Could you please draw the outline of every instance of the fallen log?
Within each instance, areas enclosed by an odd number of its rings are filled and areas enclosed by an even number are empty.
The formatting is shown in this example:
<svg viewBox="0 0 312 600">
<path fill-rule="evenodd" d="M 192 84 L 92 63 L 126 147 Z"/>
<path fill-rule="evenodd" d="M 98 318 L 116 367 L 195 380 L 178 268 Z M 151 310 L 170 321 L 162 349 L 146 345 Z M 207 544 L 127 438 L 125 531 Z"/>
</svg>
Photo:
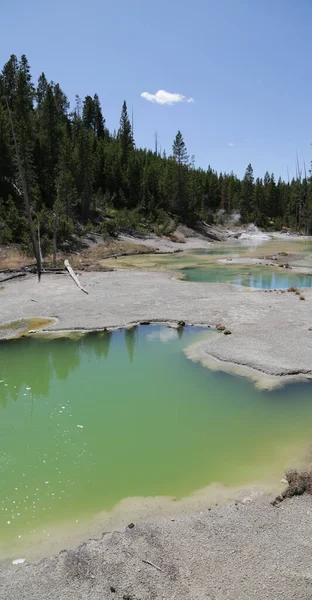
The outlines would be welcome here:
<svg viewBox="0 0 312 600">
<path fill-rule="evenodd" d="M 66 271 L 61 269 L 57 270 L 58 269 L 52 270 L 53 269 L 49 270 L 46 270 L 46 268 L 44 272 L 48 274 L 50 273 L 51 274 L 60 274 L 65 275 L 66 273 Z"/>
<path fill-rule="evenodd" d="M 18 277 L 23 277 L 27 275 L 27 273 L 23 272 L 19 272 L 17 273 L 13 273 L 9 276 L 5 278 L 0 279 L 0 283 L 7 282 L 5 281 L 11 280 Z"/>
<path fill-rule="evenodd" d="M 59 274 L 66 275 L 66 270 L 64 269 L 50 269 L 44 268 L 43 273 L 44 274 L 53 274 L 51 275 Z"/>
<path fill-rule="evenodd" d="M 102 260 L 115 258 L 116 259 L 120 257 L 129 256 L 129 257 L 137 255 L 142 254 L 142 252 L 132 252 L 134 253 L 120 252 L 122 253 L 118 253 L 105 256 L 100 260 Z M 150 252 L 146 252 L 146 254 L 150 254 Z M 144 252 L 143 254 L 145 254 Z"/>
<path fill-rule="evenodd" d="M 81 285 L 77 276 L 74 272 L 68 260 L 66 259 L 65 258 L 64 264 L 70 275 L 73 279 L 78 287 L 85 293 L 88 294 L 88 293 Z"/>
</svg>

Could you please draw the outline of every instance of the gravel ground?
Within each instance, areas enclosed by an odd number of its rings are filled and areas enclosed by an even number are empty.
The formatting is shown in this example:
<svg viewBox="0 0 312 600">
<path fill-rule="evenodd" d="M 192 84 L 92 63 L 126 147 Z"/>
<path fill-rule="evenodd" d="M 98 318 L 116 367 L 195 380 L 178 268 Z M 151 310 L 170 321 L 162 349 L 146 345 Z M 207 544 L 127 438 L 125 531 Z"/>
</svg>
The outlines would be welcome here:
<svg viewBox="0 0 312 600">
<path fill-rule="evenodd" d="M 215 334 L 201 344 L 196 350 L 192 349 L 192 358 L 208 362 L 214 359 L 216 368 L 244 367 L 246 373 L 264 381 L 263 374 L 271 376 L 272 381 L 280 382 L 283 377 L 312 376 L 311 354 L 312 350 L 312 318 L 311 313 L 312 289 L 304 290 L 305 301 L 300 301 L 299 296 L 292 293 L 272 292 L 236 288 L 229 284 L 194 283 L 177 280 L 168 273 L 124 271 L 116 271 L 105 273 L 82 273 L 79 279 L 90 295 L 83 294 L 68 275 L 44 275 L 39 285 L 35 276 L 28 276 L 20 280 L 6 282 L 0 296 L 0 323 L 35 317 L 53 317 L 57 321 L 48 330 L 84 329 L 88 330 L 107 327 L 119 327 L 144 321 L 184 321 L 191 324 L 205 324 L 213 327 L 220 322 L 230 329 L 232 335 Z M 2 337 L 15 333 L 3 329 Z"/>
<path fill-rule="evenodd" d="M 169 239 L 152 235 L 145 238 L 137 238 L 119 234 L 119 240 L 122 241 L 145 246 L 159 253 L 174 253 L 178 251 L 184 251 L 198 249 L 207 249 L 211 248 L 212 242 L 204 238 L 204 236 L 197 235 L 193 237 L 186 237 L 183 242 L 174 242 Z"/>
<path fill-rule="evenodd" d="M 271 506 L 268 495 L 259 495 L 217 507 L 194 516 L 184 516 L 173 519 L 157 519 L 137 524 L 132 528 L 125 527 L 83 544 L 75 550 L 63 551 L 55 557 L 32 564 L 0 566 L 0 597 L 4 600 L 72 600 L 182 600 L 310 600 L 312 596 L 312 570 L 311 566 L 312 536 L 312 499 L 308 496 L 287 500 L 278 508 Z"/>
</svg>

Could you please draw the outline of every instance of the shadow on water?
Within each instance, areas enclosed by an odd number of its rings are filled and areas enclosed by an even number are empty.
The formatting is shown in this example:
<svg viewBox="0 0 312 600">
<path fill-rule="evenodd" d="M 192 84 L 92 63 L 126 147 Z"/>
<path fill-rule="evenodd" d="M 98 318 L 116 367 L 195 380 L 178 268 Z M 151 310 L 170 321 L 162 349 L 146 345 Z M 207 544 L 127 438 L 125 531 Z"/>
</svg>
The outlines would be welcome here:
<svg viewBox="0 0 312 600">
<path fill-rule="evenodd" d="M 131 327 L 133 328 L 125 329 L 125 342 L 130 362 L 133 362 L 135 346 L 137 338 L 137 327 Z"/>
<path fill-rule="evenodd" d="M 177 333 L 180 340 L 182 340 L 184 331 L 185 328 L 183 326 L 179 326 L 177 329 Z"/>
<path fill-rule="evenodd" d="M 81 357 L 81 353 L 88 349 L 97 355 L 102 354 L 107 357 L 109 347 L 110 335 L 105 336 L 105 340 L 103 345 L 98 344 L 98 334 L 95 338 L 93 334 L 86 334 L 81 343 L 74 339 L 64 337 L 51 339 L 30 338 L 14 339 L 1 342 L 0 347 L 0 380 L 4 380 L 0 388 L 0 403 L 5 408 L 9 399 L 15 401 L 27 391 L 31 392 L 32 398 L 48 397 L 51 379 L 56 376 L 59 381 L 66 381 L 71 373 L 79 369 Z"/>
<path fill-rule="evenodd" d="M 106 330 L 102 332 L 92 332 L 85 334 L 81 340 L 81 351 L 84 352 L 91 358 L 94 356 L 98 358 L 102 358 L 107 359 L 109 355 L 113 332 Z"/>
<path fill-rule="evenodd" d="M 8 340 L 0 343 L 0 361 L 1 365 L 0 378 L 0 403 L 4 409 L 9 400 L 16 401 L 18 397 L 27 391 L 31 392 L 32 398 L 47 397 L 50 390 L 50 381 L 55 376 L 60 381 L 66 381 L 71 373 L 78 370 L 83 355 L 88 356 L 92 361 L 93 357 L 108 359 L 113 335 L 113 331 L 87 333 L 79 340 L 63 337 L 50 339 L 26 338 Z M 138 335 L 137 326 L 124 331 L 125 344 L 130 362 L 134 359 L 135 346 Z M 116 330 L 115 334 L 116 342 L 121 332 Z"/>
<path fill-rule="evenodd" d="M 62 381 L 66 381 L 70 373 L 78 369 L 80 364 L 80 348 L 78 343 L 74 340 L 63 338 L 58 339 L 56 338 L 49 353 L 49 344 L 46 344 L 46 353 L 49 357 L 51 361 L 57 378 Z"/>
<path fill-rule="evenodd" d="M 4 409 L 9 400 L 15 401 L 24 395 L 26 390 L 30 391 L 33 398 L 48 397 L 50 390 L 50 383 L 53 378 L 65 382 L 73 372 L 78 371 L 83 358 L 90 360 L 103 358 L 108 361 L 113 344 L 115 351 L 112 359 L 115 363 L 123 345 L 126 350 L 129 362 L 133 363 L 135 355 L 135 348 L 138 343 L 159 342 L 166 345 L 178 340 L 180 349 L 182 341 L 185 337 L 184 347 L 197 333 L 202 333 L 205 329 L 194 327 L 173 327 L 152 325 L 147 327 L 134 326 L 130 328 L 113 331 L 93 332 L 87 333 L 80 339 L 63 338 L 43 339 L 36 337 L 8 340 L 0 343 L 0 361 L 1 365 L 0 378 L 0 403 Z M 284 386 L 263 392 L 255 387 L 253 383 L 244 377 L 219 371 L 208 371 L 210 379 L 214 379 L 216 386 L 230 386 L 234 383 L 237 389 L 241 386 L 250 388 L 252 398 L 261 397 L 263 402 L 271 402 L 274 396 L 274 402 L 284 404 L 293 402 L 294 396 L 303 397 L 308 402 L 307 392 L 311 390 L 312 383 L 308 382 L 291 382 Z M 206 370 L 198 363 L 191 363 L 195 380 L 205 375 Z M 181 352 L 179 361 L 185 361 L 184 356 Z"/>
<path fill-rule="evenodd" d="M 21 393 L 25 393 L 31 382 L 31 391 L 34 396 L 48 396 L 50 380 L 53 373 L 53 368 L 51 358 L 51 348 L 45 344 L 39 345 L 37 341 L 23 338 L 18 340 L 9 340 L 0 344 L 0 361 L 1 367 L 0 374 L 0 378 L 3 382 L 0 387 L 0 402 L 4 408 L 7 404 L 8 400 L 10 399 L 15 401 Z"/>
</svg>

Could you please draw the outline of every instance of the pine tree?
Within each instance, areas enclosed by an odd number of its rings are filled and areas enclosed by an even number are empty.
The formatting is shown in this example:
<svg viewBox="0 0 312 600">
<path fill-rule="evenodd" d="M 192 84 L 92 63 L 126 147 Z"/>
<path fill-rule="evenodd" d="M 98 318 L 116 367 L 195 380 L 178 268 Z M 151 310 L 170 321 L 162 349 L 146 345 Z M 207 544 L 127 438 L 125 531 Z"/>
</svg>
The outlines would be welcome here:
<svg viewBox="0 0 312 600">
<path fill-rule="evenodd" d="M 55 84 L 54 87 L 54 95 L 57 112 L 59 121 L 60 121 L 65 125 L 67 122 L 67 115 L 69 107 L 70 106 L 67 98 L 65 94 L 62 90 L 59 84 Z"/>
<path fill-rule="evenodd" d="M 94 133 L 95 127 L 94 128 L 95 123 L 95 111 L 94 102 L 91 96 L 87 95 L 83 103 L 82 116 L 83 123 L 86 130 L 87 131 L 93 131 Z"/>
<path fill-rule="evenodd" d="M 127 165 L 128 163 L 129 157 L 134 147 L 134 144 L 132 130 L 127 110 L 127 105 L 125 100 L 123 103 L 120 120 L 120 125 L 117 136 L 120 143 L 121 153 L 121 165 Z"/>
<path fill-rule="evenodd" d="M 179 166 L 186 165 L 188 164 L 189 157 L 187 153 L 187 149 L 181 132 L 180 129 L 177 133 L 177 134 L 173 143 L 172 150 L 173 156 L 176 162 Z"/>
<path fill-rule="evenodd" d="M 6 199 L 10 194 L 15 198 L 17 203 L 18 203 L 21 196 L 15 186 L 15 182 L 14 163 L 11 144 L 11 137 L 10 126 L 8 118 L 7 110 L 4 105 L 0 103 L 0 185 L 1 195 Z"/>
<path fill-rule="evenodd" d="M 253 170 L 252 165 L 249 163 L 246 170 L 244 178 L 242 182 L 241 207 L 240 205 L 241 213 L 241 218 L 244 223 L 248 223 L 251 219 L 253 211 L 253 204 L 252 206 L 253 196 L 254 181 Z"/>
<path fill-rule="evenodd" d="M 4 66 L 2 72 L 1 78 L 2 82 L 2 92 L 3 96 L 8 102 L 9 106 L 12 111 L 13 108 L 13 102 L 14 96 L 16 92 L 17 80 L 18 70 L 19 72 L 18 60 L 16 56 L 12 54 L 8 62 Z"/>
<path fill-rule="evenodd" d="M 254 186 L 252 203 L 253 209 L 252 221 L 258 226 L 262 227 L 266 225 L 266 217 L 264 213 L 264 198 L 265 200 L 264 194 L 263 183 L 261 179 L 257 178 Z"/>
<path fill-rule="evenodd" d="M 39 144 L 38 153 L 39 151 L 38 161 L 41 167 L 39 177 L 42 198 L 47 207 L 51 209 L 56 199 L 56 180 L 58 169 L 58 164 L 63 132 L 62 124 L 54 93 L 54 89 L 51 83 L 46 85 L 44 95 L 39 107 L 39 117 L 38 121 L 39 129 Z"/>
<path fill-rule="evenodd" d="M 187 213 L 187 184 L 186 186 L 187 168 L 189 158 L 184 140 L 181 131 L 179 130 L 174 140 L 172 148 L 172 153 L 174 161 L 176 164 L 175 187 L 176 187 L 175 193 L 176 203 L 175 210 L 181 219 L 185 218 Z"/>
<path fill-rule="evenodd" d="M 75 126 L 76 129 L 74 143 L 74 167 L 76 187 L 78 193 L 81 215 L 84 221 L 85 221 L 89 218 L 92 205 L 93 186 L 94 178 L 94 156 L 92 140 L 92 134 L 84 129 L 83 123 L 81 119 L 77 119 Z"/>
<path fill-rule="evenodd" d="M 92 131 L 97 138 L 103 138 L 105 134 L 105 122 L 103 117 L 100 103 L 99 98 L 96 93 L 93 98 L 89 95 L 85 97 L 83 104 L 82 114 L 82 118 L 84 126 L 87 131 Z"/>
<path fill-rule="evenodd" d="M 94 107 L 94 131 L 97 138 L 103 138 L 105 134 L 105 119 L 103 118 L 101 106 L 98 95 L 96 94 L 95 94 L 93 99 Z"/>
<path fill-rule="evenodd" d="M 274 175 L 270 175 L 267 171 L 264 177 L 263 185 L 264 191 L 264 208 L 263 212 L 264 212 L 267 218 L 268 224 L 274 217 L 278 215 L 277 197 L 275 180 Z"/>
<path fill-rule="evenodd" d="M 75 182 L 75 167 L 73 141 L 70 136 L 65 131 L 62 141 L 57 171 L 58 173 L 56 180 L 57 200 L 61 203 L 64 208 L 67 222 L 73 219 L 75 209 L 76 209 L 78 201 L 78 195 Z"/>
<path fill-rule="evenodd" d="M 30 69 L 25 56 L 23 54 L 17 68 L 15 89 L 11 94 L 12 108 L 12 116 L 16 137 L 22 173 L 19 171 L 15 155 L 13 152 L 17 186 L 21 191 L 23 188 L 21 177 L 23 177 L 30 202 L 36 183 L 35 156 L 35 146 L 36 136 L 35 121 L 34 100 L 35 92 L 30 75 Z"/>
<path fill-rule="evenodd" d="M 38 105 L 38 109 L 40 110 L 42 104 L 46 96 L 48 84 L 48 82 L 44 73 L 42 72 L 38 79 L 38 82 L 36 92 L 36 97 Z"/>
</svg>

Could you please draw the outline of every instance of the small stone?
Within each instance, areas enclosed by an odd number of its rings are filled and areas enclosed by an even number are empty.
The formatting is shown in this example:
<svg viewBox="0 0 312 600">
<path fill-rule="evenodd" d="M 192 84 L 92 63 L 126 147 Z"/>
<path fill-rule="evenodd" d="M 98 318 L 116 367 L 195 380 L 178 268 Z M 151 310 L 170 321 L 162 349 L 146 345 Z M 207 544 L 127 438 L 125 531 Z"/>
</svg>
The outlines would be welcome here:
<svg viewBox="0 0 312 600">
<path fill-rule="evenodd" d="M 111 593 L 116 593 L 116 589 L 112 586 L 110 586 L 110 589 Z"/>
<path fill-rule="evenodd" d="M 134 528 L 134 523 L 130 523 L 129 525 L 128 523 L 128 528 L 130 529 Z"/>
<path fill-rule="evenodd" d="M 225 334 L 223 335 L 231 335 L 232 332 L 228 329 L 225 329 L 223 333 Z"/>
<path fill-rule="evenodd" d="M 24 558 L 19 558 L 14 560 L 13 559 L 12 564 L 16 565 L 21 564 L 22 564 L 26 561 L 25 560 Z"/>
<path fill-rule="evenodd" d="M 219 323 L 219 324 L 216 325 L 217 332 L 218 331 L 225 331 L 226 329 L 227 328 L 223 325 Z"/>
</svg>

